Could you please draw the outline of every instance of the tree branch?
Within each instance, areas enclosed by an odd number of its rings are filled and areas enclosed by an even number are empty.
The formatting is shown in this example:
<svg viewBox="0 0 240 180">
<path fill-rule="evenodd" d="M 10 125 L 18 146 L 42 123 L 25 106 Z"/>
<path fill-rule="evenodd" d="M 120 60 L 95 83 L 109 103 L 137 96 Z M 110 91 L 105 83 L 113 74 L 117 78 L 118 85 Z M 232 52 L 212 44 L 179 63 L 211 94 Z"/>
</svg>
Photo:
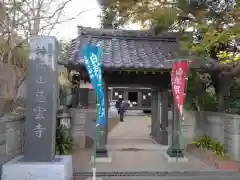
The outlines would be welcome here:
<svg viewBox="0 0 240 180">
<path fill-rule="evenodd" d="M 229 69 L 231 70 L 227 71 L 223 71 L 222 74 L 225 75 L 232 75 L 233 76 L 239 73 L 240 71 L 240 64 L 238 64 L 236 65 Z"/>
<path fill-rule="evenodd" d="M 61 10 L 58 14 L 57 18 L 56 19 L 55 23 L 52 24 L 50 29 L 48 33 L 49 36 L 51 32 L 54 28 L 56 24 L 59 20 L 61 14 Z"/>
<path fill-rule="evenodd" d="M 54 28 L 55 25 L 63 23 L 69 21 L 73 20 L 77 17 L 86 12 L 96 9 L 97 8 L 93 8 L 91 9 L 85 10 L 78 13 L 76 16 L 68 18 L 63 20 L 57 21 L 50 23 L 48 23 L 48 24 L 41 27 L 41 31 L 42 30 L 50 26 L 52 26 Z"/>
</svg>

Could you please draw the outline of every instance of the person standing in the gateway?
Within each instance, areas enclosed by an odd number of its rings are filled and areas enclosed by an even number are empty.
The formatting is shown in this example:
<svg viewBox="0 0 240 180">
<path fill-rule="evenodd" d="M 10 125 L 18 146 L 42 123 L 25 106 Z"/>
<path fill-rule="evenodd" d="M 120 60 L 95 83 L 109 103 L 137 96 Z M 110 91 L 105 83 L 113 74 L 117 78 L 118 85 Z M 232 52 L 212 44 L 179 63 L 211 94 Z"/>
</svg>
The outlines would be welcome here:
<svg viewBox="0 0 240 180">
<path fill-rule="evenodd" d="M 124 122 L 123 118 L 124 116 L 125 110 L 125 106 L 123 101 L 120 101 L 119 111 L 120 119 L 121 122 Z"/>
</svg>

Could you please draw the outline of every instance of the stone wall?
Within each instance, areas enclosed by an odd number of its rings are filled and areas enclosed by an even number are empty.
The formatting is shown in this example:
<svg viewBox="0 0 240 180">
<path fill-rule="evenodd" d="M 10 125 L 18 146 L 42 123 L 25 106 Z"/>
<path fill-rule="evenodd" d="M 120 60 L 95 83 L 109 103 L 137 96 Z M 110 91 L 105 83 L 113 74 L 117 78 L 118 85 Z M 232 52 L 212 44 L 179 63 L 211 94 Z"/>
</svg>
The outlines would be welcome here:
<svg viewBox="0 0 240 180">
<path fill-rule="evenodd" d="M 227 154 L 231 159 L 235 160 L 240 161 L 240 116 L 238 115 L 229 114 L 213 112 L 199 112 L 187 111 L 185 114 L 185 120 L 182 129 L 183 135 L 183 139 L 184 145 L 191 143 L 191 141 L 193 141 L 195 137 L 205 135 L 209 136 L 210 138 L 222 143 L 224 143 L 225 150 Z"/>
<path fill-rule="evenodd" d="M 77 148 L 84 148 L 86 147 L 86 143 L 85 130 L 85 125 L 87 120 L 91 120 L 96 119 L 96 113 L 95 109 L 78 109 L 72 108 L 70 111 L 72 119 L 71 129 L 71 133 L 73 138 L 74 147 Z"/>
<path fill-rule="evenodd" d="M 1 166 L 6 162 L 10 160 L 23 152 L 24 140 L 24 123 L 25 117 L 21 115 L 12 114 L 10 115 L 6 115 L 0 118 L 0 164 Z"/>
<path fill-rule="evenodd" d="M 240 161 L 240 116 L 238 115 L 225 114 L 224 129 L 224 143 L 227 154 L 235 160 L 236 160 Z"/>
</svg>

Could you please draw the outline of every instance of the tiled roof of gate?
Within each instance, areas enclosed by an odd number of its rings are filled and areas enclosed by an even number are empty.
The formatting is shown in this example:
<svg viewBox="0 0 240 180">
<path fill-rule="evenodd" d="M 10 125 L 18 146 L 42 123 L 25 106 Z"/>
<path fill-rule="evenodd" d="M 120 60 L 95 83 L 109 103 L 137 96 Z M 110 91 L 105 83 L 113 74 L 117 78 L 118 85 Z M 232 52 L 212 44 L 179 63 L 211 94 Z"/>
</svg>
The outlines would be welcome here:
<svg viewBox="0 0 240 180">
<path fill-rule="evenodd" d="M 172 33 L 166 33 L 158 36 L 154 36 L 151 32 L 147 31 L 131 30 L 114 30 L 100 29 L 90 28 L 78 27 L 81 34 L 78 38 L 72 40 L 70 52 L 68 56 L 68 59 L 76 63 L 81 63 L 79 64 L 84 65 L 84 59 L 81 51 L 83 46 L 90 42 L 90 43 L 101 44 L 102 53 L 100 59 L 102 68 L 111 69 L 153 69 L 166 69 L 170 68 L 172 63 L 169 60 L 177 54 L 178 50 L 178 45 L 177 41 L 176 34 Z"/>
</svg>

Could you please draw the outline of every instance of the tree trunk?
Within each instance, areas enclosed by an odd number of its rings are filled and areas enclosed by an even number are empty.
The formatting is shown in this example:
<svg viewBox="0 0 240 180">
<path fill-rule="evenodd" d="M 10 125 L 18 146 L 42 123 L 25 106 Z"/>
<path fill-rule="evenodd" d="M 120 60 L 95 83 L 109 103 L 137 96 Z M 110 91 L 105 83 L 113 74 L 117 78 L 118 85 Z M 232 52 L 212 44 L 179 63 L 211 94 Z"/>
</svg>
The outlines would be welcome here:
<svg viewBox="0 0 240 180">
<path fill-rule="evenodd" d="M 221 112 L 225 111 L 226 106 L 225 97 L 228 96 L 229 90 L 230 92 L 231 85 L 233 81 L 233 76 L 229 75 L 223 75 L 219 77 L 219 84 L 218 101 L 218 111 Z"/>
<path fill-rule="evenodd" d="M 218 101 L 218 106 L 217 108 L 219 112 L 224 112 L 226 107 L 225 101 L 225 97 L 228 95 L 231 85 L 231 84 L 233 80 L 233 76 L 231 75 L 224 75 L 219 72 L 215 72 L 211 74 L 212 83 L 215 89 L 216 96 Z"/>
</svg>

